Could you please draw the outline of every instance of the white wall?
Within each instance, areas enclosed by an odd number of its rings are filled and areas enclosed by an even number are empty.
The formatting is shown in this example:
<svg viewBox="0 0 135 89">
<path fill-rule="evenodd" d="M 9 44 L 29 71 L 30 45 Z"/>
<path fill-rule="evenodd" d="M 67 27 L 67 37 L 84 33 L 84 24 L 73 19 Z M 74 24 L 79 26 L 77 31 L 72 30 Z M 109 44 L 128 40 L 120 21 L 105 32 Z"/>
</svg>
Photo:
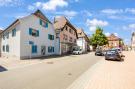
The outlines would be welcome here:
<svg viewBox="0 0 135 89">
<path fill-rule="evenodd" d="M 4 33 L 8 31 L 9 33 L 9 37 L 8 40 L 5 36 L 5 41 L 2 37 L 1 42 L 1 55 L 4 57 L 10 57 L 8 56 L 16 57 L 20 57 L 20 24 L 19 24 L 15 26 L 10 29 L 5 31 Z M 3 52 L 3 45 L 6 45 L 4 46 L 9 45 L 9 52 Z M 13 29 L 16 28 L 16 36 L 12 37 L 12 29 Z M 5 49 L 6 51 L 6 48 Z"/>
<path fill-rule="evenodd" d="M 85 52 L 87 51 L 86 48 L 87 50 L 86 46 L 87 44 L 84 38 L 78 38 L 77 41 L 77 45 L 81 47 L 84 53 Z"/>
<path fill-rule="evenodd" d="M 48 28 L 42 27 L 39 22 L 39 18 L 33 15 L 29 15 L 31 16 L 28 16 L 22 19 L 21 19 L 20 23 L 21 21 L 21 29 L 20 27 L 21 31 L 21 41 L 20 39 L 21 43 L 21 57 L 29 57 L 31 55 L 32 57 L 37 56 L 41 56 L 41 48 L 42 44 L 44 46 L 46 46 L 46 56 L 49 55 L 56 54 L 57 50 L 56 49 L 57 44 L 56 42 L 56 38 L 55 31 L 52 24 L 50 24 L 49 23 Z M 38 48 L 36 49 L 38 50 L 37 54 L 31 54 L 31 49 L 28 43 L 29 41 L 33 41 L 35 45 L 37 45 Z M 39 37 L 34 37 L 29 35 L 29 28 L 33 28 L 34 29 L 39 30 Z M 48 53 L 48 46 L 52 46 L 55 47 L 55 52 L 53 53 Z M 54 40 L 49 40 L 48 38 L 48 34 L 54 35 L 54 37 L 55 35 Z"/>
</svg>

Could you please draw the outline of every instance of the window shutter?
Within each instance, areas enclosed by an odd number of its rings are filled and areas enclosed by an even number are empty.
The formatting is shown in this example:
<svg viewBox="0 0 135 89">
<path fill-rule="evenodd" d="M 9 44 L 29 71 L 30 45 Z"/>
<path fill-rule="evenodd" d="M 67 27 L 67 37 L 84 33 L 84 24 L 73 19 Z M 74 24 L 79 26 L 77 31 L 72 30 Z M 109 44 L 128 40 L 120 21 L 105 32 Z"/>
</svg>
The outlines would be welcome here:
<svg viewBox="0 0 135 89">
<path fill-rule="evenodd" d="M 9 45 L 6 45 L 6 52 L 9 52 Z"/>
<path fill-rule="evenodd" d="M 40 25 L 42 25 L 42 20 L 40 18 Z"/>
<path fill-rule="evenodd" d="M 52 35 L 52 40 L 54 40 L 54 35 Z"/>
<path fill-rule="evenodd" d="M 37 35 L 39 38 L 39 30 L 37 30 Z"/>
<path fill-rule="evenodd" d="M 13 29 L 12 32 L 12 37 L 15 36 L 16 36 L 16 29 Z"/>
<path fill-rule="evenodd" d="M 32 35 L 32 28 L 29 28 L 29 35 Z"/>
<path fill-rule="evenodd" d="M 54 46 L 53 48 L 53 53 L 54 51 Z"/>
<path fill-rule="evenodd" d="M 48 34 L 48 39 L 50 39 L 50 34 Z"/>
<path fill-rule="evenodd" d="M 37 45 L 35 45 L 35 53 L 37 53 Z"/>
<path fill-rule="evenodd" d="M 45 23 L 45 28 L 48 28 L 48 22 Z"/>
<path fill-rule="evenodd" d="M 50 52 L 50 47 L 48 47 L 48 52 Z"/>
</svg>

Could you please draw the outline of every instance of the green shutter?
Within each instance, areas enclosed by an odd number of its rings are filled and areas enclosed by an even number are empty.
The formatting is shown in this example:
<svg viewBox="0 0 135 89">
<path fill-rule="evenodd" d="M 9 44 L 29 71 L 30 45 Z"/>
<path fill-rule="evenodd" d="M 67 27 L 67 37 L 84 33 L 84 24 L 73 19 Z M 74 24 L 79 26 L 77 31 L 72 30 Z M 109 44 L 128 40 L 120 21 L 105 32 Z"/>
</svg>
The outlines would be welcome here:
<svg viewBox="0 0 135 89">
<path fill-rule="evenodd" d="M 32 35 L 32 28 L 29 28 L 29 35 Z"/>
<path fill-rule="evenodd" d="M 39 38 L 39 30 L 37 30 L 37 35 Z"/>
<path fill-rule="evenodd" d="M 45 28 L 48 28 L 48 22 L 45 23 Z"/>
<path fill-rule="evenodd" d="M 40 18 L 40 25 L 42 25 L 42 20 Z"/>
</svg>

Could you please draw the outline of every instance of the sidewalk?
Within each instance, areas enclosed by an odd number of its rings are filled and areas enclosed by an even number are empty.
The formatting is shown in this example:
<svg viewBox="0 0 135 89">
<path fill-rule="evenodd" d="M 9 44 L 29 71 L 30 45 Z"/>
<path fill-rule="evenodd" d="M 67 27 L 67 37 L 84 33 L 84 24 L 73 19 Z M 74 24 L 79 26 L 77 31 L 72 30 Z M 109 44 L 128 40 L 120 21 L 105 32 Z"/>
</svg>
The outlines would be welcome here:
<svg viewBox="0 0 135 89">
<path fill-rule="evenodd" d="M 68 89 L 135 89 L 135 52 L 124 52 L 125 56 L 126 56 L 124 61 L 123 62 L 111 61 L 102 60 L 96 64 L 91 68 L 87 71 L 75 81 L 72 85 L 67 88 Z"/>
</svg>

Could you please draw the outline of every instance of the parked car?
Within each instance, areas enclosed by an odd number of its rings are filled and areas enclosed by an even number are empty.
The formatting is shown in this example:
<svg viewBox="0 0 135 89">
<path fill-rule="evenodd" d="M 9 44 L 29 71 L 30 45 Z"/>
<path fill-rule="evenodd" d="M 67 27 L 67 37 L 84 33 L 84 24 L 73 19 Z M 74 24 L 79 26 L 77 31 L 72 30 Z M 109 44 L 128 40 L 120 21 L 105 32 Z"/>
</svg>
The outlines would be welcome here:
<svg viewBox="0 0 135 89">
<path fill-rule="evenodd" d="M 125 56 L 121 54 L 116 50 L 108 50 L 105 55 L 105 60 L 115 60 L 120 61 L 124 58 L 122 57 L 126 57 Z"/>
<path fill-rule="evenodd" d="M 72 53 L 73 54 L 78 55 L 83 54 L 83 53 L 82 49 L 74 49 Z"/>
<path fill-rule="evenodd" d="M 104 56 L 104 54 L 102 50 L 100 49 L 96 49 L 95 55 L 98 56 Z"/>
<path fill-rule="evenodd" d="M 112 48 L 112 50 L 116 50 L 120 53 L 122 53 L 122 50 L 119 48 Z"/>
</svg>

